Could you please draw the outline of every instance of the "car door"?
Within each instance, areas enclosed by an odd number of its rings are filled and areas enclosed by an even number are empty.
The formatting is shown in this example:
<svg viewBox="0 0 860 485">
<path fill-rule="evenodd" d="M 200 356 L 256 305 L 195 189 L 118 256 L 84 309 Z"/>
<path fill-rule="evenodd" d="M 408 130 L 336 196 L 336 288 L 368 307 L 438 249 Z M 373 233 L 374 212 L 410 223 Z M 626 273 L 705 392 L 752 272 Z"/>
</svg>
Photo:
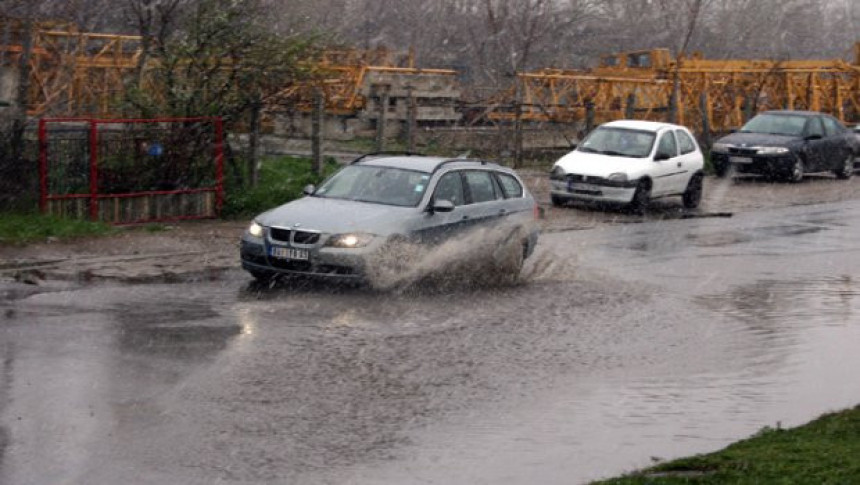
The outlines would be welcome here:
<svg viewBox="0 0 860 485">
<path fill-rule="evenodd" d="M 492 174 L 489 170 L 462 170 L 467 205 L 464 212 L 470 226 L 481 226 L 491 224 L 505 214 L 505 208 L 496 201 L 503 198 L 499 187 Z"/>
<path fill-rule="evenodd" d="M 680 167 L 683 173 L 680 174 L 678 190 L 682 191 L 686 190 L 689 181 L 693 174 L 702 167 L 703 163 L 702 155 L 694 139 L 689 133 L 682 129 L 676 129 L 675 134 L 678 142 Z"/>
<path fill-rule="evenodd" d="M 824 126 L 825 136 L 827 143 L 828 168 L 832 170 L 841 168 L 843 163 L 848 155 L 852 152 L 852 147 L 849 140 L 847 129 L 836 119 L 830 116 L 823 116 L 822 121 Z"/>
<path fill-rule="evenodd" d="M 809 172 L 823 171 L 828 169 L 829 143 L 825 136 L 824 128 L 820 116 L 812 116 L 806 123 L 804 130 L 806 165 L 806 171 Z"/>
<path fill-rule="evenodd" d="M 461 171 L 453 170 L 441 175 L 432 190 L 431 196 L 428 200 L 427 207 L 424 209 L 421 226 L 415 231 L 415 235 L 424 242 L 437 243 L 458 233 L 463 231 L 471 221 L 466 206 L 466 199 L 463 179 Z M 455 208 L 449 212 L 435 212 L 431 209 L 436 200 L 446 200 L 451 202 Z"/>
<path fill-rule="evenodd" d="M 660 136 L 657 143 L 657 147 L 654 153 L 654 161 L 650 171 L 652 178 L 652 196 L 659 196 L 678 193 L 682 176 L 682 164 L 679 158 L 677 144 L 674 133 L 670 130 L 666 130 Z M 666 158 L 662 160 L 657 160 L 663 154 Z"/>
</svg>

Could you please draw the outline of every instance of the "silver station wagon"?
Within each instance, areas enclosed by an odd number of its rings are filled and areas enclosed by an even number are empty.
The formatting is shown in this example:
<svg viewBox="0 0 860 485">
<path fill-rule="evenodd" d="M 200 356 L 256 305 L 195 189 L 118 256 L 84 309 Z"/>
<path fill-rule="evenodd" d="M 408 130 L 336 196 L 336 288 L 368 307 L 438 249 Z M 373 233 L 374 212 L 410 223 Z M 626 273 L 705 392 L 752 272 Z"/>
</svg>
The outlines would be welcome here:
<svg viewBox="0 0 860 485">
<path fill-rule="evenodd" d="M 242 267 L 258 280 L 268 280 L 280 274 L 306 275 L 357 280 L 366 279 L 398 244 L 438 247 L 452 239 L 470 237 L 491 249 L 503 245 L 514 245 L 513 256 L 497 262 L 509 272 L 519 273 L 523 260 L 533 253 L 537 240 L 537 205 L 517 174 L 511 169 L 482 160 L 423 156 L 408 154 L 369 154 L 357 159 L 337 172 L 318 187 L 307 186 L 304 197 L 275 208 L 257 216 L 242 236 L 240 248 Z M 408 270 L 408 261 L 397 261 L 403 270 Z M 459 246 L 451 244 L 451 252 Z"/>
</svg>

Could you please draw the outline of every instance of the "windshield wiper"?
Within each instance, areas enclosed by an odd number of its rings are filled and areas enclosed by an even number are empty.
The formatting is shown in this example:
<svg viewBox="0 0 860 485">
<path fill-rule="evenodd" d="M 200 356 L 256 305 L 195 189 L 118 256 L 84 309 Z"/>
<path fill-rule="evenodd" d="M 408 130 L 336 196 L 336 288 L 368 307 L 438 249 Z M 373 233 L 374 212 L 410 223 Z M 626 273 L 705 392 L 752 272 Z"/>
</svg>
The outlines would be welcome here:
<svg viewBox="0 0 860 485">
<path fill-rule="evenodd" d="M 601 153 L 600 151 L 589 147 L 581 147 L 580 146 L 579 151 L 591 153 Z"/>
<path fill-rule="evenodd" d="M 611 150 L 605 150 L 607 151 L 603 151 L 600 153 L 612 156 L 627 156 L 623 153 Z"/>
</svg>

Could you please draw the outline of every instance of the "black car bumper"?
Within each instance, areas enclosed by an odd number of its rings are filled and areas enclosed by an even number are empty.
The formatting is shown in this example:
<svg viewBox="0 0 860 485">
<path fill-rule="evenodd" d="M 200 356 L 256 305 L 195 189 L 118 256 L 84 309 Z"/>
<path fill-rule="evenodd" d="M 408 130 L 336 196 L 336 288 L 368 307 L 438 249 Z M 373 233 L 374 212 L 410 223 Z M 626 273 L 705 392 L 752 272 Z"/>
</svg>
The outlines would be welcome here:
<svg viewBox="0 0 860 485">
<path fill-rule="evenodd" d="M 733 155 L 722 153 L 711 153 L 711 160 L 718 173 L 723 173 L 729 169 L 733 170 L 735 173 L 748 174 L 771 175 L 784 175 L 791 172 L 795 162 L 795 155 L 791 154 L 762 156 L 754 155 Z"/>
</svg>

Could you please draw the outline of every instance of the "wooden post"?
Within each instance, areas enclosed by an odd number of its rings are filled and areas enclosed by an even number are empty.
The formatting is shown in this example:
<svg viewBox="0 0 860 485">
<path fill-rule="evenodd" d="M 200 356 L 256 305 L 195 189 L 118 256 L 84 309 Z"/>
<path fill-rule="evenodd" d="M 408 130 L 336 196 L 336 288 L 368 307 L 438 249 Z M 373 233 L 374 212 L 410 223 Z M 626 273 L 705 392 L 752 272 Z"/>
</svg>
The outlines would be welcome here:
<svg viewBox="0 0 860 485">
<path fill-rule="evenodd" d="M 259 146 L 260 122 L 262 107 L 262 100 L 258 97 L 251 103 L 250 113 L 248 147 L 247 155 L 250 182 L 252 187 L 256 187 L 258 183 L 260 166 L 258 144 Z"/>
<path fill-rule="evenodd" d="M 414 89 L 412 85 L 407 85 L 408 99 L 408 108 L 406 126 L 406 131 L 407 151 L 411 152 L 415 152 L 415 133 L 417 121 L 417 106 L 415 97 L 413 91 Z"/>
<path fill-rule="evenodd" d="M 625 119 L 633 119 L 635 115 L 636 96 L 635 92 L 631 92 L 627 97 L 626 101 L 625 110 Z"/>
<path fill-rule="evenodd" d="M 702 115 L 702 127 L 701 125 L 702 141 L 703 143 L 709 150 L 712 144 L 711 133 L 711 107 L 707 90 L 703 90 L 700 95 L 700 108 Z"/>
<path fill-rule="evenodd" d="M 518 168 L 521 166 L 523 157 L 522 150 L 523 139 L 522 126 L 522 90 L 519 78 L 515 76 L 515 104 L 514 135 L 513 168 Z"/>
<path fill-rule="evenodd" d="M 586 110 L 585 123 L 586 134 L 590 133 L 594 129 L 595 125 L 595 105 L 593 101 L 586 101 Z"/>
<path fill-rule="evenodd" d="M 312 119 L 312 133 L 311 137 L 312 157 L 314 170 L 317 175 L 322 175 L 323 171 L 322 143 L 323 135 L 323 119 L 325 106 L 324 103 L 324 98 L 321 91 L 318 88 L 314 93 L 314 99 Z"/>
<path fill-rule="evenodd" d="M 379 104 L 378 108 L 377 127 L 377 132 L 376 147 L 377 151 L 381 152 L 385 150 L 385 127 L 387 120 L 387 111 L 390 97 L 387 87 L 379 86 L 378 97 Z"/>
</svg>

